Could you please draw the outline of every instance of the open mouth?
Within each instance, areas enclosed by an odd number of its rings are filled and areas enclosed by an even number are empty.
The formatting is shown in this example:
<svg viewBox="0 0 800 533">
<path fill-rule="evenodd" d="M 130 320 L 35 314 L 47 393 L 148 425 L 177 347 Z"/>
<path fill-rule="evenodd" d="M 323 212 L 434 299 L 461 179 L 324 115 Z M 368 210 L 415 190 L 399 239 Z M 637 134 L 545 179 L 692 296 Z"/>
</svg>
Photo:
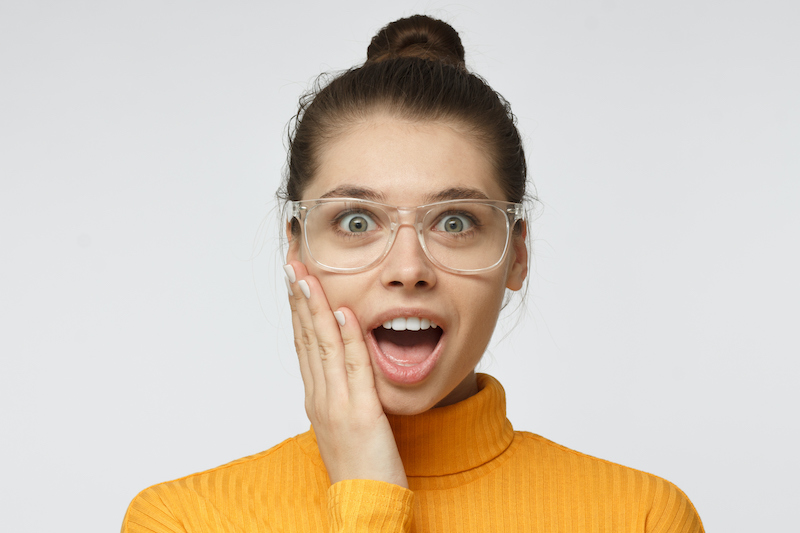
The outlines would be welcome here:
<svg viewBox="0 0 800 533">
<path fill-rule="evenodd" d="M 387 377 L 393 381 L 405 383 L 415 383 L 425 378 L 433 368 L 440 352 L 439 346 L 443 333 L 442 328 L 431 323 L 429 319 L 422 319 L 414 317 L 395 318 L 372 330 L 373 347 L 376 353 L 376 362 Z"/>
</svg>

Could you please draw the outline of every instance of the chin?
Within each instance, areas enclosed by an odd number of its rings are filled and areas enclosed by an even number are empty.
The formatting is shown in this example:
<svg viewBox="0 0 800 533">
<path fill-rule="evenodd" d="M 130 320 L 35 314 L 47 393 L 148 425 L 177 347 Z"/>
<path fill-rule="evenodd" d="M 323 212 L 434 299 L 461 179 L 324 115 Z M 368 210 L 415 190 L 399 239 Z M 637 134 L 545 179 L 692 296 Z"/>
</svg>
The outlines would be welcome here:
<svg viewBox="0 0 800 533">
<path fill-rule="evenodd" d="M 377 392 L 385 413 L 391 415 L 400 415 L 407 416 L 419 414 L 429 410 L 437 404 L 440 398 L 432 397 L 423 384 L 417 386 L 400 388 L 376 379 L 376 386 Z"/>
</svg>

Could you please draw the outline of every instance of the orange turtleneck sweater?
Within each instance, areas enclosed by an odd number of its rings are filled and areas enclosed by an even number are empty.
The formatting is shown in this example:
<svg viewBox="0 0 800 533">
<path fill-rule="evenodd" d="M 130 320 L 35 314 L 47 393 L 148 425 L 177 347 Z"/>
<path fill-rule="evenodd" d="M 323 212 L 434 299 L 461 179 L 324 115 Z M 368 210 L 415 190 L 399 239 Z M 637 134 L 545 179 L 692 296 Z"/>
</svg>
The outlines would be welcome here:
<svg viewBox="0 0 800 533">
<path fill-rule="evenodd" d="M 702 533 L 701 519 L 683 491 L 661 478 L 572 451 L 534 434 L 514 430 L 506 418 L 504 389 L 493 377 L 478 374 L 479 393 L 463 402 L 412 416 L 389 416 L 411 489 L 372 480 L 346 480 L 331 486 L 312 431 L 289 439 L 267 451 L 210 470 L 148 488 L 135 497 L 124 519 L 121 533 L 260 533 L 289 531 L 310 532 L 491 532 Z"/>
</svg>

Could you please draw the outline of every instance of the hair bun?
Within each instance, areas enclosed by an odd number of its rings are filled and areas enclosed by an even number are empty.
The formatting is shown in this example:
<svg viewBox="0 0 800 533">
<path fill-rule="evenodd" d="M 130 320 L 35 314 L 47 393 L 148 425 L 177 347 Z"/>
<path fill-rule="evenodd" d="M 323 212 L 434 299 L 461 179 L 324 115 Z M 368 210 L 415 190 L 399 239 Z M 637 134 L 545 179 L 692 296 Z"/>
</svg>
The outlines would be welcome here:
<svg viewBox="0 0 800 533">
<path fill-rule="evenodd" d="M 373 38 L 367 50 L 367 62 L 374 63 L 395 58 L 415 57 L 437 61 L 458 66 L 465 68 L 465 52 L 458 33 L 448 24 L 440 20 L 422 15 L 415 15 L 410 17 L 397 20 L 385 26 Z"/>
</svg>

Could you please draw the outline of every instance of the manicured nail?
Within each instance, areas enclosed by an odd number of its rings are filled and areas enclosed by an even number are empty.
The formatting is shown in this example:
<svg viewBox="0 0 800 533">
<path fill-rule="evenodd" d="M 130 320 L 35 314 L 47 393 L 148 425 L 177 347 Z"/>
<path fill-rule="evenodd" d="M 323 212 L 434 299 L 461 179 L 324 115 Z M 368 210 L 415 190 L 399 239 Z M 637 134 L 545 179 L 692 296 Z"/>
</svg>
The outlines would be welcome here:
<svg viewBox="0 0 800 533">
<path fill-rule="evenodd" d="M 293 283 L 296 281 L 296 276 L 294 270 L 292 266 L 287 264 L 283 267 L 290 282 Z"/>
<path fill-rule="evenodd" d="M 292 288 L 291 289 L 291 284 L 288 278 L 286 277 L 283 278 L 286 284 L 288 291 L 289 295 L 293 296 L 294 294 Z"/>
<path fill-rule="evenodd" d="M 335 311 L 333 314 L 340 326 L 343 327 L 345 324 L 345 316 L 343 312 L 339 311 Z"/>
<path fill-rule="evenodd" d="M 309 286 L 305 280 L 299 280 L 298 285 L 306 298 L 309 299 L 311 295 Z"/>
</svg>

